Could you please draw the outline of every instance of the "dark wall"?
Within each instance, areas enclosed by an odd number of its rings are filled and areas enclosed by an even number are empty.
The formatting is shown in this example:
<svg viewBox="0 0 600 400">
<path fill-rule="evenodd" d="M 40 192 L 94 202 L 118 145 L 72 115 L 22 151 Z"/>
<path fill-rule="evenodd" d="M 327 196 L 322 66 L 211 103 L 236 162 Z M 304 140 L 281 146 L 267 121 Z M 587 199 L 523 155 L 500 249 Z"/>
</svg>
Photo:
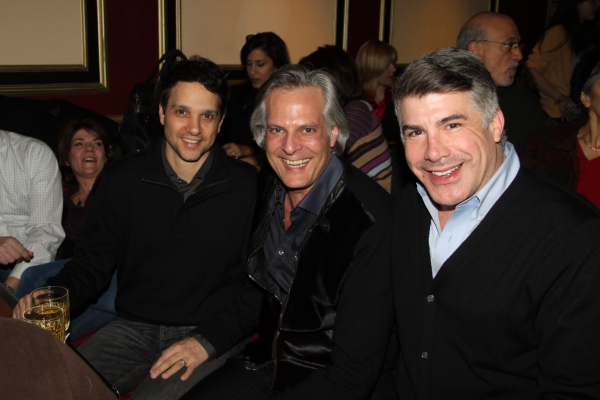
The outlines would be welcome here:
<svg viewBox="0 0 600 400">
<path fill-rule="evenodd" d="M 529 55 L 532 49 L 541 38 L 545 30 L 546 16 L 548 0 L 499 0 L 499 12 L 510 16 L 516 23 L 525 46 L 523 54 L 525 58 Z"/>
<path fill-rule="evenodd" d="M 347 52 L 354 59 L 360 47 L 366 41 L 379 38 L 380 8 L 380 2 L 369 0 L 350 0 L 348 14 L 348 31 Z"/>
<path fill-rule="evenodd" d="M 63 99 L 105 115 L 119 115 L 124 113 L 133 84 L 144 80 L 151 71 L 158 59 L 158 1 L 140 0 L 106 0 L 105 5 L 106 41 L 108 86 L 108 91 L 93 93 L 30 95 L 22 96 L 42 100 L 53 98 Z"/>
<path fill-rule="evenodd" d="M 121 115 L 125 110 L 128 100 L 129 93 L 133 85 L 144 80 L 150 72 L 158 59 L 158 2 L 154 0 L 106 0 L 106 10 L 105 19 L 106 23 L 107 51 L 108 91 L 92 93 L 35 95 L 23 96 L 36 99 L 58 98 L 70 101 L 82 107 L 88 108 L 105 115 Z M 547 0 L 499 0 L 499 11 L 510 16 L 516 21 L 526 47 L 526 56 L 544 32 Z M 380 1 L 366 0 L 350 0 L 348 12 L 348 35 L 347 50 L 353 58 L 362 44 L 369 39 L 379 39 Z"/>
</svg>

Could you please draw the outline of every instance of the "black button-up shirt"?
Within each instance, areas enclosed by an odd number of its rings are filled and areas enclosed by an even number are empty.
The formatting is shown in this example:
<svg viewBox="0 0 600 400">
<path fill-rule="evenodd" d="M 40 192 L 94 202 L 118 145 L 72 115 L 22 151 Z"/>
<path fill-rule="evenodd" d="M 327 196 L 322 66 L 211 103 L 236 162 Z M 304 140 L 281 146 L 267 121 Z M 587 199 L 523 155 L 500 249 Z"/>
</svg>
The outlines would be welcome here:
<svg viewBox="0 0 600 400">
<path fill-rule="evenodd" d="M 177 175 L 169 163 L 166 157 L 166 148 L 167 144 L 165 138 L 164 144 L 161 151 L 164 168 L 167 175 L 179 191 L 180 191 L 186 200 L 192 193 L 194 193 L 204 180 L 206 174 L 209 170 L 213 157 L 214 146 L 209 151 L 207 158 L 190 182 L 187 182 L 177 176 Z"/>
<path fill-rule="evenodd" d="M 276 187 L 278 199 L 271 219 L 270 226 L 263 248 L 268 265 L 267 271 L 280 287 L 283 301 L 284 301 L 291 286 L 295 274 L 296 262 L 296 255 L 308 233 L 314 225 L 329 195 L 339 180 L 343 173 L 344 168 L 342 163 L 336 156 L 332 156 L 327 166 L 313 187 L 308 193 L 291 212 L 291 224 L 286 232 L 283 224 L 284 214 L 283 206 L 286 193 L 285 187 L 277 178 Z"/>
</svg>

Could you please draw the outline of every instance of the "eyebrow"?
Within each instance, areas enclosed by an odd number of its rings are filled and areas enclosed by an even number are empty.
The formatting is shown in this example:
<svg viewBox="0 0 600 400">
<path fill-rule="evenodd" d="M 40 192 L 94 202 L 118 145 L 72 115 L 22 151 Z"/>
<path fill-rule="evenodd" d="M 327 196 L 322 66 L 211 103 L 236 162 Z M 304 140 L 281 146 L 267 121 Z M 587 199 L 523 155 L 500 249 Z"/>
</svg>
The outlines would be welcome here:
<svg viewBox="0 0 600 400">
<path fill-rule="evenodd" d="M 436 122 L 436 126 L 439 126 L 447 123 L 454 120 L 459 119 L 467 120 L 466 116 L 462 114 L 452 114 L 452 115 L 445 117 L 440 120 Z M 425 130 L 422 126 L 418 125 L 409 125 L 407 124 L 402 126 L 402 133 L 406 130 Z"/>
<path fill-rule="evenodd" d="M 187 111 L 191 110 L 191 107 L 185 105 L 177 104 L 173 104 L 170 108 L 170 110 L 177 109 L 182 109 Z M 218 110 L 217 110 L 208 109 L 201 112 L 203 114 L 207 113 L 210 114 L 218 115 Z"/>
</svg>

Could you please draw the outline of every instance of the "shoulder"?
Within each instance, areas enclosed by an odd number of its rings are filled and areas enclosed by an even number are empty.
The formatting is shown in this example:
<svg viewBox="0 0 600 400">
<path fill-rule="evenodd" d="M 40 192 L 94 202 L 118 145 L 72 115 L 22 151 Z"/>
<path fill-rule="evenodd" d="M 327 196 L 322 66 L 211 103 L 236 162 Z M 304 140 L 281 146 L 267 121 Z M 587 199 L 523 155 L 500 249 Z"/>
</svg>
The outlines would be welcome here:
<svg viewBox="0 0 600 400">
<path fill-rule="evenodd" d="M 28 155 L 32 153 L 38 155 L 52 156 L 53 153 L 49 146 L 42 141 L 31 137 L 7 131 L 0 131 L 0 138 L 2 138 L 1 142 L 3 147 L 11 147 L 20 154 Z"/>
<path fill-rule="evenodd" d="M 359 114 L 363 114 L 370 115 L 373 109 L 366 101 L 362 100 L 353 100 L 348 102 L 344 108 L 344 113 Z"/>
<path fill-rule="evenodd" d="M 537 220 L 545 226 L 555 226 L 565 228 L 572 224 L 576 225 L 587 221 L 600 219 L 600 211 L 584 197 L 572 189 L 544 174 L 522 167 L 507 191 L 514 188 L 518 206 L 520 210 L 519 214 L 527 215 L 528 220 Z"/>
<path fill-rule="evenodd" d="M 364 210 L 374 217 L 376 221 L 388 220 L 391 216 L 392 204 L 392 199 L 391 195 L 372 179 L 352 165 L 345 163 L 346 184 L 346 189 L 354 195 L 362 205 Z"/>
</svg>

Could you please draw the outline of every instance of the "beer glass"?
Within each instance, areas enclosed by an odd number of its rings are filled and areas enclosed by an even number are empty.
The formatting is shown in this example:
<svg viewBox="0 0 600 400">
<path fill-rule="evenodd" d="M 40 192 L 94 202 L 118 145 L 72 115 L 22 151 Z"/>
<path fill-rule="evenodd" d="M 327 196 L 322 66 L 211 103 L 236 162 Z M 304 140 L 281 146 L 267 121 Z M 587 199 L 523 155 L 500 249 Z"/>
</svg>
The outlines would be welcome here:
<svg viewBox="0 0 600 400">
<path fill-rule="evenodd" d="M 28 309 L 23 313 L 23 321 L 37 325 L 46 330 L 51 332 L 53 335 L 64 343 L 65 341 L 65 322 L 63 309 L 57 306 L 46 304 L 41 304 Z"/>
<path fill-rule="evenodd" d="M 65 330 L 68 330 L 70 323 L 70 306 L 68 289 L 58 286 L 46 286 L 34 290 L 31 294 L 32 306 L 44 304 L 48 304 L 62 308 L 64 312 Z"/>
</svg>

